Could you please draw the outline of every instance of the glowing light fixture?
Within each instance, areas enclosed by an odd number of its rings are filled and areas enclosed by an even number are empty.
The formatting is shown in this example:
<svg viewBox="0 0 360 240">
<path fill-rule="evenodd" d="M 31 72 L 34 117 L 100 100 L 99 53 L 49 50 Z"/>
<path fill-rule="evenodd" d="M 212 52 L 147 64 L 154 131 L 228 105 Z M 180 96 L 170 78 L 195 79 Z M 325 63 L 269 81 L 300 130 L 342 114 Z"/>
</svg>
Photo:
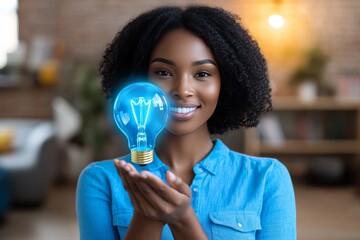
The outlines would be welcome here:
<svg viewBox="0 0 360 240">
<path fill-rule="evenodd" d="M 116 124 L 120 130 L 124 133 L 128 140 L 128 146 L 131 151 L 131 161 L 138 164 L 147 164 L 153 162 L 153 154 L 157 137 L 166 124 L 168 118 L 169 110 L 168 102 L 165 94 L 159 87 L 147 82 L 138 82 L 129 85 L 122 90 L 120 92 L 116 97 L 113 109 L 113 115 Z"/>
<path fill-rule="evenodd" d="M 272 0 L 273 4 L 272 5 L 272 13 L 268 18 L 268 23 L 272 28 L 279 29 L 285 26 L 285 20 L 282 13 L 283 4 L 283 0 Z"/>
<path fill-rule="evenodd" d="M 282 15 L 278 14 L 271 14 L 273 15 L 269 16 L 268 21 L 269 25 L 274 28 L 278 29 L 283 27 L 285 23 L 284 18 Z"/>
</svg>

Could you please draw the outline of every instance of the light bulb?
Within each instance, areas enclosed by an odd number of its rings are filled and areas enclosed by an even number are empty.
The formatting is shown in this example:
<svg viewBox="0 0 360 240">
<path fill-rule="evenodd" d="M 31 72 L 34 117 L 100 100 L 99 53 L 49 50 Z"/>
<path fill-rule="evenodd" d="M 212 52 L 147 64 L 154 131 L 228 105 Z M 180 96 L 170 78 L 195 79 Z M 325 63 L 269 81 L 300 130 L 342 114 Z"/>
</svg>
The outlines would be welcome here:
<svg viewBox="0 0 360 240">
<path fill-rule="evenodd" d="M 138 164 L 147 164 L 153 162 L 153 154 L 157 137 L 166 124 L 168 118 L 169 110 L 168 102 L 165 93 L 157 86 L 147 82 L 137 82 L 127 86 L 118 93 L 115 100 L 113 110 L 113 116 L 118 127 L 125 135 L 127 137 L 129 149 L 131 150 L 131 161 Z"/>
<path fill-rule="evenodd" d="M 269 25 L 274 28 L 278 29 L 283 27 L 285 23 L 284 18 L 282 15 L 276 14 L 272 14 L 274 15 L 269 16 L 268 21 Z"/>
</svg>

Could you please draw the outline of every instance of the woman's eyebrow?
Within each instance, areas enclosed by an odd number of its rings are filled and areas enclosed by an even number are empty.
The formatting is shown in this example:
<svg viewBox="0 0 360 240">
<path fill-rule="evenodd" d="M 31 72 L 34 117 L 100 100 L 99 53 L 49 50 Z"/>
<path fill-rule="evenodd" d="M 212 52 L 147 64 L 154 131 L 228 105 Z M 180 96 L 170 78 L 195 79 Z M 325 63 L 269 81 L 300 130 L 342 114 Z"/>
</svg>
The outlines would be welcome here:
<svg viewBox="0 0 360 240">
<path fill-rule="evenodd" d="M 154 62 L 160 62 L 170 65 L 175 66 L 175 63 L 173 61 L 163 58 L 154 58 L 154 59 L 150 61 L 150 64 Z"/>
<path fill-rule="evenodd" d="M 217 65 L 214 60 L 208 59 L 204 59 L 202 60 L 196 61 L 192 63 L 192 66 L 196 66 L 206 64 L 211 64 L 215 66 L 217 66 Z M 174 66 L 176 65 L 175 62 L 172 61 L 164 58 L 155 58 L 150 61 L 150 64 L 154 62 L 159 62 Z"/>
<path fill-rule="evenodd" d="M 217 65 L 213 60 L 209 59 L 205 59 L 197 61 L 196 61 L 192 63 L 192 66 L 195 66 L 205 64 L 213 64 L 214 66 L 218 66 Z"/>
</svg>

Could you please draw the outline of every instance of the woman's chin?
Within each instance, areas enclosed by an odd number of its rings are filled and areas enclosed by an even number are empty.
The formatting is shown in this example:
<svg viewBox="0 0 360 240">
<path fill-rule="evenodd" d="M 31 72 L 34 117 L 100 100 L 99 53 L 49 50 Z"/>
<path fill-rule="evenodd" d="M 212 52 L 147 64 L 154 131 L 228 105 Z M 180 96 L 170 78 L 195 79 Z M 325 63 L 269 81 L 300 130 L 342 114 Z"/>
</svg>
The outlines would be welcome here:
<svg viewBox="0 0 360 240">
<path fill-rule="evenodd" d="M 197 132 L 201 132 L 205 131 L 208 132 L 207 124 L 200 126 L 194 126 L 189 124 L 185 124 L 185 122 L 176 122 L 174 123 L 170 121 L 167 125 L 165 129 L 167 133 L 165 134 L 169 134 L 174 135 L 180 137 L 180 136 L 184 136 L 191 135 Z"/>
</svg>

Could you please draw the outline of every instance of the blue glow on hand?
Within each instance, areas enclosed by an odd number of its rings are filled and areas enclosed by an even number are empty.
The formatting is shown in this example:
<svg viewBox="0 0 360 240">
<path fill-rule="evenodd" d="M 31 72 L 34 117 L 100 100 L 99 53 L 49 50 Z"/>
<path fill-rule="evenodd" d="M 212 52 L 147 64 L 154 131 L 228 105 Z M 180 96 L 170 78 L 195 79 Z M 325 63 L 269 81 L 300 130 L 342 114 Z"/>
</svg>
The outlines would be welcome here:
<svg viewBox="0 0 360 240">
<path fill-rule="evenodd" d="M 129 85 L 122 90 L 116 97 L 113 109 L 113 114 L 116 124 L 120 130 L 124 133 L 128 140 L 129 149 L 137 151 L 146 151 L 154 149 L 157 136 L 165 126 L 168 118 L 169 110 L 168 102 L 165 93 L 157 86 L 147 82 L 138 82 Z"/>
</svg>

